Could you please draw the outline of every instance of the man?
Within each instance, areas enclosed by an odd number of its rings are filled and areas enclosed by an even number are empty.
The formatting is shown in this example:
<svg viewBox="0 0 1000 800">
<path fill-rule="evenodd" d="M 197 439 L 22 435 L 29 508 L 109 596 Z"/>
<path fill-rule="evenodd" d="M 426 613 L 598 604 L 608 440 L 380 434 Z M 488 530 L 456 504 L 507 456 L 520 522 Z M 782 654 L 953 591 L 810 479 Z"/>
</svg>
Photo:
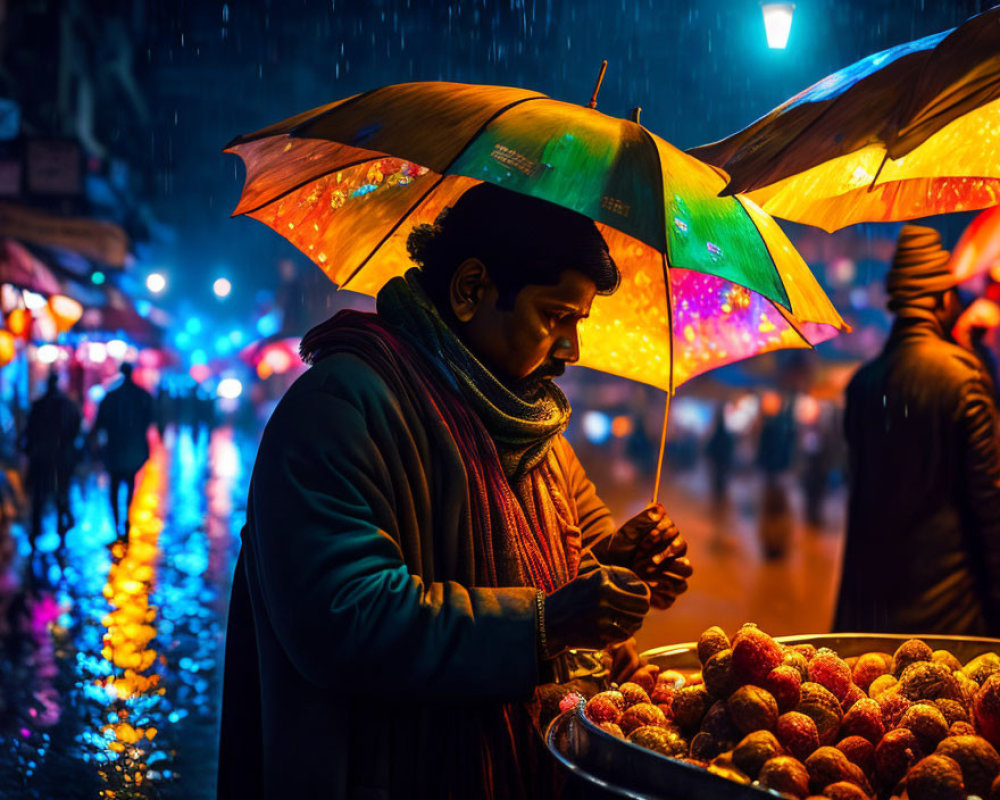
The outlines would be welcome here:
<svg viewBox="0 0 1000 800">
<path fill-rule="evenodd" d="M 615 528 L 564 437 L 570 405 L 551 379 L 580 356 L 577 328 L 598 292 L 609 293 L 617 287 L 618 271 L 595 225 L 584 216 L 483 183 L 469 191 L 432 226 L 420 226 L 409 236 L 409 253 L 422 268 L 390 281 L 378 295 L 376 315 L 345 311 L 307 334 L 301 348 L 313 366 L 285 395 L 265 429 L 251 483 L 241 557 L 236 570 L 228 631 L 219 790 L 220 797 L 409 798 L 517 798 L 554 796 L 553 768 L 525 702 L 553 675 L 553 659 L 568 648 L 599 648 L 629 639 L 652 603 L 666 608 L 687 585 L 686 545 L 660 506 L 649 508 L 614 536 Z"/>
<path fill-rule="evenodd" d="M 109 392 L 101 402 L 92 434 L 104 431 L 107 437 L 103 458 L 105 468 L 109 476 L 109 494 L 116 534 L 120 539 L 127 535 L 127 515 L 134 495 L 136 474 L 149 457 L 147 431 L 153 420 L 153 404 L 151 395 L 144 389 L 137 385 L 132 378 L 133 366 L 124 362 L 120 367 L 122 382 L 118 387 Z M 124 530 L 120 523 L 120 489 L 124 483 L 126 490 L 126 512 Z"/>
<path fill-rule="evenodd" d="M 897 317 L 882 354 L 859 371 L 848 386 L 845 425 L 849 455 L 850 495 L 848 529 L 835 629 L 843 631 L 875 631 L 1000 636 L 1000 450 L 996 441 L 997 413 L 990 384 L 980 361 L 948 337 L 962 309 L 948 268 L 949 254 L 941 248 L 939 234 L 932 229 L 907 225 L 902 230 L 887 282 L 890 309 Z"/>
<path fill-rule="evenodd" d="M 49 498 L 54 496 L 57 510 L 57 531 L 61 537 L 72 528 L 74 521 L 69 502 L 69 484 L 75 464 L 74 442 L 80 430 L 81 414 L 75 403 L 59 390 L 58 375 L 53 371 L 48 375 L 46 392 L 31 405 L 24 437 L 24 449 L 28 459 L 28 471 L 27 482 L 30 488 L 32 517 L 29 536 L 32 546 L 41 532 L 43 515 Z"/>
</svg>

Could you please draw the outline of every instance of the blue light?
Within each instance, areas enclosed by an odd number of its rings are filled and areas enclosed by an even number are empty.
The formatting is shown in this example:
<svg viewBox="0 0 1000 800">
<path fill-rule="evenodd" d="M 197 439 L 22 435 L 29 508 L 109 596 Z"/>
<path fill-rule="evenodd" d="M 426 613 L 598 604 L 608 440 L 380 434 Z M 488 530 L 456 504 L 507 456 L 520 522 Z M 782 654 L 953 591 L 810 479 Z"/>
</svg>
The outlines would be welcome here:
<svg viewBox="0 0 1000 800">
<path fill-rule="evenodd" d="M 185 330 L 193 336 L 199 334 L 202 330 L 202 324 L 200 319 L 196 317 L 190 317 L 185 324 Z"/>
<path fill-rule="evenodd" d="M 244 340 L 244 334 L 242 330 L 236 329 L 231 331 L 229 335 L 229 339 L 233 346 L 239 347 L 243 344 Z"/>
<path fill-rule="evenodd" d="M 143 317 L 148 317 L 153 307 L 150 301 L 143 299 L 137 299 L 135 303 L 137 312 Z"/>
<path fill-rule="evenodd" d="M 90 279 L 92 283 L 96 285 L 100 285 L 104 284 L 106 280 L 106 276 L 103 272 L 98 270 L 92 273 Z"/>
<path fill-rule="evenodd" d="M 89 388 L 87 393 L 90 399 L 95 403 L 99 403 L 104 398 L 106 391 L 101 384 L 95 384 Z"/>
<path fill-rule="evenodd" d="M 584 436 L 593 444 L 602 444 L 611 436 L 611 420 L 608 415 L 598 411 L 588 411 L 583 416 L 582 423 Z"/>
<path fill-rule="evenodd" d="M 193 351 L 190 356 L 190 361 L 192 365 L 202 365 L 207 363 L 207 355 L 204 350 L 199 348 Z"/>
<path fill-rule="evenodd" d="M 263 337 L 270 336 L 276 334 L 280 329 L 281 322 L 279 314 L 273 311 L 260 317 L 256 324 L 258 334 Z"/>
<path fill-rule="evenodd" d="M 181 331 L 176 335 L 175 340 L 178 347 L 183 350 L 187 349 L 191 344 L 191 335 L 185 331 Z"/>
<path fill-rule="evenodd" d="M 221 355 L 225 356 L 232 352 L 233 346 L 230 340 L 227 336 L 220 336 L 215 339 L 215 350 Z"/>
</svg>

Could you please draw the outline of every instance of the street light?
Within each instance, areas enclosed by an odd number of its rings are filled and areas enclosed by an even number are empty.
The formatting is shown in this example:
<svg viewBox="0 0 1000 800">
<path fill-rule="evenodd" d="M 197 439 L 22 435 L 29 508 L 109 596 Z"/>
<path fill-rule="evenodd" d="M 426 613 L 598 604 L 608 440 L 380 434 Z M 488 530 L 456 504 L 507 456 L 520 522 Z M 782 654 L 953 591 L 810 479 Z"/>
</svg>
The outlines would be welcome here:
<svg viewBox="0 0 1000 800">
<path fill-rule="evenodd" d="M 146 286 L 149 291 L 154 294 L 160 294 L 166 287 L 166 279 L 164 275 L 157 272 L 153 272 L 148 275 L 146 279 Z"/>
<path fill-rule="evenodd" d="M 762 3 L 762 8 L 768 45 L 772 49 L 785 49 L 789 36 L 795 4 L 791 3 Z"/>
<path fill-rule="evenodd" d="M 213 285 L 213 290 L 216 296 L 221 299 L 225 298 L 230 294 L 232 287 L 230 281 L 225 278 L 218 278 Z"/>
</svg>

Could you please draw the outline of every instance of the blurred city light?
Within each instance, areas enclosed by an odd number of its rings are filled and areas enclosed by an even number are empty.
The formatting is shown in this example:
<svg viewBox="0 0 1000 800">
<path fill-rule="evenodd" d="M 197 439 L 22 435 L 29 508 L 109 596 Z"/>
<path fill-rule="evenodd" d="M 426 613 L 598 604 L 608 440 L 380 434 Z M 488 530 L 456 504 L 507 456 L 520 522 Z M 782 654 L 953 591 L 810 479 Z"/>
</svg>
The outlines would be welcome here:
<svg viewBox="0 0 1000 800">
<path fill-rule="evenodd" d="M 193 351 L 190 356 L 191 365 L 202 365 L 207 363 L 207 353 L 202 349 L 200 348 Z"/>
<path fill-rule="evenodd" d="M 231 293 L 232 286 L 229 280 L 225 278 L 218 278 L 213 285 L 213 290 L 216 296 L 221 299 L 226 297 Z"/>
<path fill-rule="evenodd" d="M 59 348 L 51 344 L 45 344 L 40 346 L 37 350 L 36 356 L 38 361 L 43 364 L 52 364 L 58 359 L 59 353 Z"/>
<path fill-rule="evenodd" d="M 46 298 L 42 295 L 25 289 L 23 292 L 24 305 L 30 310 L 36 310 L 44 307 L 48 304 Z"/>
<path fill-rule="evenodd" d="M 279 313 L 273 311 L 260 317 L 256 324 L 258 334 L 262 337 L 270 336 L 278 333 L 281 327 L 281 318 Z"/>
<path fill-rule="evenodd" d="M 612 425 L 609 416 L 599 411 L 588 411 L 583 415 L 582 422 L 584 435 L 592 444 L 601 444 L 605 442 L 611 434 Z"/>
<path fill-rule="evenodd" d="M 164 275 L 157 272 L 153 272 L 148 275 L 146 279 L 146 285 L 148 290 L 154 294 L 160 294 L 166 287 L 166 279 Z"/>
<path fill-rule="evenodd" d="M 763 3 L 762 8 L 768 45 L 772 49 L 785 49 L 789 37 L 795 5 L 791 3 Z"/>
<path fill-rule="evenodd" d="M 105 283 L 106 279 L 105 275 L 102 271 L 98 270 L 92 273 L 90 279 L 93 284 L 97 285 L 101 285 Z"/>
<path fill-rule="evenodd" d="M 185 329 L 187 333 L 193 336 L 199 334 L 202 330 L 202 321 L 197 317 L 190 317 L 185 324 Z"/>
<path fill-rule="evenodd" d="M 106 347 L 107 354 L 112 358 L 120 361 L 125 357 L 128 347 L 125 341 L 114 339 L 107 342 Z"/>
<path fill-rule="evenodd" d="M 225 378 L 219 382 L 217 389 L 217 394 L 220 398 L 229 399 L 236 399 L 242 394 L 242 384 L 237 378 Z"/>
<path fill-rule="evenodd" d="M 88 343 L 88 350 L 87 354 L 90 361 L 94 363 L 103 363 L 107 357 L 107 349 L 105 343 L 95 342 Z"/>
</svg>

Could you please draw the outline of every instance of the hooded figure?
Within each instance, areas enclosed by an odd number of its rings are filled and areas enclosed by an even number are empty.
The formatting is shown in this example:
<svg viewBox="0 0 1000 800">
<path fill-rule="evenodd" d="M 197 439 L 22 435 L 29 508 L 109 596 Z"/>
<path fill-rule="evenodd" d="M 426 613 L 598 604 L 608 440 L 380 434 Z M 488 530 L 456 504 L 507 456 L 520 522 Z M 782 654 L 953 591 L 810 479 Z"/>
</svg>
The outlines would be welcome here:
<svg viewBox="0 0 1000 800">
<path fill-rule="evenodd" d="M 997 412 L 989 380 L 978 358 L 952 341 L 949 335 L 961 311 L 954 278 L 948 270 L 949 253 L 942 249 L 939 234 L 932 229 L 909 225 L 903 227 L 887 282 L 890 309 L 897 316 L 882 354 L 859 370 L 847 388 L 845 430 L 848 445 L 850 491 L 848 529 L 834 630 L 925 634 L 1000 635 L 1000 449 L 996 440 Z"/>
</svg>

